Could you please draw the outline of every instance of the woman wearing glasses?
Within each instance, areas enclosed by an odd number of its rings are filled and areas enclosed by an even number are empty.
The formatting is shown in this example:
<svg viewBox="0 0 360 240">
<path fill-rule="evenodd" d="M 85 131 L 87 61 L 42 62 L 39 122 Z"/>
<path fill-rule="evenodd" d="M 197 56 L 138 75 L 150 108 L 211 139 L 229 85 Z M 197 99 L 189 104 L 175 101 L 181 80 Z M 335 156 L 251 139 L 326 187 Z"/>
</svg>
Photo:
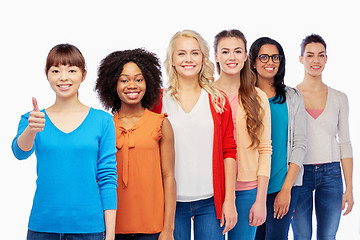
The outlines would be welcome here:
<svg viewBox="0 0 360 240">
<path fill-rule="evenodd" d="M 269 99 L 271 114 L 271 134 L 272 146 L 271 169 L 267 195 L 267 217 L 265 223 L 257 228 L 256 239 L 272 239 L 277 240 L 288 239 L 288 232 L 293 211 L 297 201 L 299 193 L 299 187 L 302 183 L 303 167 L 303 161 L 306 150 L 306 127 L 305 110 L 303 100 L 301 94 L 295 89 L 289 87 L 284 85 L 285 65 L 285 59 L 284 52 L 280 44 L 276 41 L 267 37 L 263 37 L 256 40 L 252 45 L 249 52 L 251 67 L 256 75 L 256 86 L 265 92 Z"/>
<path fill-rule="evenodd" d="M 352 184 L 353 161 L 352 148 L 349 133 L 349 124 L 348 119 L 349 109 L 347 97 L 344 93 L 331 88 L 324 84 L 322 80 L 322 73 L 325 67 L 327 61 L 326 48 L 326 44 L 322 37 L 318 35 L 313 34 L 304 38 L 301 44 L 301 52 L 300 61 L 304 66 L 304 79 L 297 87 L 299 91 L 303 94 L 307 113 L 306 118 L 307 123 L 309 147 L 304 160 L 304 172 L 303 185 L 300 189 L 299 200 L 296 207 L 296 211 L 292 225 L 295 239 L 311 239 L 312 231 L 313 193 L 315 191 L 315 210 L 317 222 L 317 233 L 318 239 L 335 239 L 339 224 L 342 210 L 348 205 L 343 215 L 347 215 L 352 209 L 354 203 L 353 199 Z M 343 193 L 343 187 L 340 162 L 342 166 L 346 189 Z"/>
</svg>

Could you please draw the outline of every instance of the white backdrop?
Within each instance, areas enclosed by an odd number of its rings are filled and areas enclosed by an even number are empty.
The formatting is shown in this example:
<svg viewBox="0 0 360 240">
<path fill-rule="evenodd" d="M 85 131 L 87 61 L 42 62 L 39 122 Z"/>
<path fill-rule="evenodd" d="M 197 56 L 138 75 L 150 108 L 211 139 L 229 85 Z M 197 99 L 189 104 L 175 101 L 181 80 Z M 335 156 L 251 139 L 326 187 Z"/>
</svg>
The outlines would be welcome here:
<svg viewBox="0 0 360 240">
<path fill-rule="evenodd" d="M 141 47 L 154 52 L 164 61 L 166 49 L 171 36 L 179 30 L 190 29 L 198 31 L 212 46 L 214 36 L 221 30 L 235 28 L 243 31 L 248 40 L 248 48 L 257 37 L 268 36 L 280 42 L 284 49 L 287 61 L 285 83 L 293 87 L 302 81 L 303 68 L 298 59 L 301 41 L 307 34 L 316 33 L 322 35 L 328 45 L 328 61 L 324 74 L 324 82 L 330 86 L 346 93 L 350 103 L 350 125 L 354 154 L 354 189 L 355 207 L 351 214 L 342 218 L 337 239 L 359 239 L 359 177 L 358 148 L 360 139 L 359 128 L 360 116 L 356 96 L 359 79 L 358 66 L 358 39 L 360 38 L 357 0 L 330 1 L 324 0 L 315 1 L 304 0 L 299 2 L 282 0 L 265 1 L 261 0 L 235 1 L 188 0 L 176 1 L 137 0 L 119 1 L 67 1 L 15 1 L 0 1 L 0 63 L 2 88 L 0 97 L 1 105 L 1 144 L 2 164 L 0 178 L 1 189 L 0 206 L 0 239 L 25 239 L 28 219 L 35 187 L 36 173 L 36 162 L 34 156 L 25 161 L 19 161 L 14 158 L 10 148 L 12 140 L 16 133 L 20 115 L 32 109 L 31 96 L 37 97 L 40 109 L 48 107 L 54 102 L 54 95 L 48 84 L 44 73 L 45 59 L 50 49 L 58 43 L 71 43 L 78 47 L 84 55 L 87 62 L 88 73 L 87 78 L 80 88 L 80 100 L 87 105 L 102 108 L 93 89 L 99 62 L 112 51 Z"/>
</svg>

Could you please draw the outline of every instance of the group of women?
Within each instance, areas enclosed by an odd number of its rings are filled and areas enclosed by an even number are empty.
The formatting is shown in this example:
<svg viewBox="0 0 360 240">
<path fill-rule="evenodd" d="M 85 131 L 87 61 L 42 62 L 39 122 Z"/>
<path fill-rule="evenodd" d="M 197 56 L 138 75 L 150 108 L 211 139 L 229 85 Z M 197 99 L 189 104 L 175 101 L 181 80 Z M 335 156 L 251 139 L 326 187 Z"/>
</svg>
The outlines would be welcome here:
<svg viewBox="0 0 360 240">
<path fill-rule="evenodd" d="M 247 52 L 247 40 L 240 30 L 225 30 L 215 35 L 214 46 L 216 66 L 220 78 L 214 79 L 215 66 L 210 60 L 208 44 L 198 32 L 186 30 L 176 33 L 169 42 L 165 63 L 169 86 L 162 90 L 161 65 L 156 55 L 143 49 L 116 51 L 105 57 L 100 63 L 95 89 L 104 108 L 114 115 L 86 106 L 79 101 L 78 90 L 86 75 L 85 60 L 80 51 L 71 44 L 59 44 L 49 51 L 45 68 L 45 74 L 56 96 L 55 104 L 40 111 L 34 97 L 32 111 L 22 115 L 12 149 L 18 159 L 26 159 L 35 151 L 37 158 L 37 186 L 29 222 L 27 239 L 111 240 L 116 239 L 161 239 L 190 240 L 193 231 L 195 240 L 225 239 L 226 232 L 229 240 L 246 239 L 287 239 L 291 223 L 295 239 L 311 239 L 313 202 L 315 206 L 318 239 L 335 239 L 342 210 L 346 216 L 353 208 L 352 177 L 352 149 L 349 135 L 348 116 L 349 107 L 346 95 L 323 84 L 322 75 L 327 59 L 325 42 L 321 36 L 313 34 L 304 38 L 301 44 L 300 62 L 304 65 L 304 79 L 295 89 L 284 84 L 286 60 L 284 50 L 278 42 L 268 37 L 258 38 Z M 345 192 L 343 188 L 341 165 L 345 182 Z"/>
</svg>

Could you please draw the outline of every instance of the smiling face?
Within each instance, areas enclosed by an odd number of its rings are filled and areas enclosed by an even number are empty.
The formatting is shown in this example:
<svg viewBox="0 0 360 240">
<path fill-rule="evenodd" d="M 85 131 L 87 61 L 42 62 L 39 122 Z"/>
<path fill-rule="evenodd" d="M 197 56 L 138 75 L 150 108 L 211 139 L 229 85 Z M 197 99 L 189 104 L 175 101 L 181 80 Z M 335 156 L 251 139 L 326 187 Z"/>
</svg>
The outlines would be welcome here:
<svg viewBox="0 0 360 240">
<path fill-rule="evenodd" d="M 243 68 L 244 64 L 247 59 L 245 44 L 242 39 L 234 37 L 227 37 L 223 38 L 219 41 L 215 55 L 215 60 L 220 64 L 221 73 L 232 75 L 236 74 L 240 74 L 241 69 Z"/>
<path fill-rule="evenodd" d="M 259 57 L 256 57 L 254 68 L 256 69 L 258 77 L 260 78 L 273 80 L 278 71 L 280 63 L 274 63 L 272 58 L 270 58 L 268 62 L 264 63 L 260 61 Z M 279 52 L 276 46 L 271 44 L 266 44 L 262 45 L 257 55 L 266 54 L 270 56 L 274 55 L 279 54 Z"/>
<path fill-rule="evenodd" d="M 121 101 L 122 107 L 125 103 L 125 105 L 141 105 L 141 101 L 146 91 L 146 84 L 145 79 L 140 68 L 136 64 L 132 62 L 127 62 L 124 66 L 122 71 L 119 77 L 117 85 L 117 92 L 119 97 Z"/>
<path fill-rule="evenodd" d="M 304 65 L 305 73 L 313 77 L 317 77 L 321 76 L 324 69 L 327 61 L 327 57 L 325 48 L 323 44 L 316 42 L 317 43 L 313 42 L 306 45 L 305 50 L 303 56 L 299 57 L 301 63 Z"/>
<path fill-rule="evenodd" d="M 57 66 L 51 66 L 47 73 L 47 77 L 51 87 L 55 92 L 57 97 L 66 98 L 77 96 L 77 93 L 81 83 L 85 79 L 86 71 L 82 72 L 79 67 L 75 66 L 63 65 Z"/>
<path fill-rule="evenodd" d="M 179 37 L 174 44 L 174 49 L 172 59 L 172 65 L 175 69 L 179 78 L 197 78 L 199 74 L 202 67 L 203 56 L 198 42 L 195 38 L 185 37 Z"/>
</svg>

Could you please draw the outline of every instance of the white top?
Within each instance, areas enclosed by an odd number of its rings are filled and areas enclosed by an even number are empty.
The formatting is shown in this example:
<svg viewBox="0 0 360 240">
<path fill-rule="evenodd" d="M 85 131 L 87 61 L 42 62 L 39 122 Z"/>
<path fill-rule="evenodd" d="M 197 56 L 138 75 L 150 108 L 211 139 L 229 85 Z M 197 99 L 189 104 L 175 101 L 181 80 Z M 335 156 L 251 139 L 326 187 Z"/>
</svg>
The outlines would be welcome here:
<svg viewBox="0 0 360 240">
<path fill-rule="evenodd" d="M 175 140 L 175 176 L 177 184 L 177 201 L 187 202 L 205 199 L 213 196 L 212 154 L 213 148 L 214 126 L 209 103 L 208 93 L 203 88 L 199 98 L 193 109 L 189 113 L 185 113 L 177 102 L 168 92 L 164 94 L 162 112 L 166 112 L 173 128 Z"/>
<path fill-rule="evenodd" d="M 328 93 L 326 105 L 323 112 L 318 118 L 315 119 L 306 111 L 308 144 L 307 145 L 307 152 L 304 160 L 304 164 L 313 164 L 337 162 L 344 158 L 352 158 L 352 147 L 349 132 L 349 122 L 348 118 L 349 114 L 349 108 L 347 96 L 343 93 L 337 90 L 328 87 Z"/>
</svg>

